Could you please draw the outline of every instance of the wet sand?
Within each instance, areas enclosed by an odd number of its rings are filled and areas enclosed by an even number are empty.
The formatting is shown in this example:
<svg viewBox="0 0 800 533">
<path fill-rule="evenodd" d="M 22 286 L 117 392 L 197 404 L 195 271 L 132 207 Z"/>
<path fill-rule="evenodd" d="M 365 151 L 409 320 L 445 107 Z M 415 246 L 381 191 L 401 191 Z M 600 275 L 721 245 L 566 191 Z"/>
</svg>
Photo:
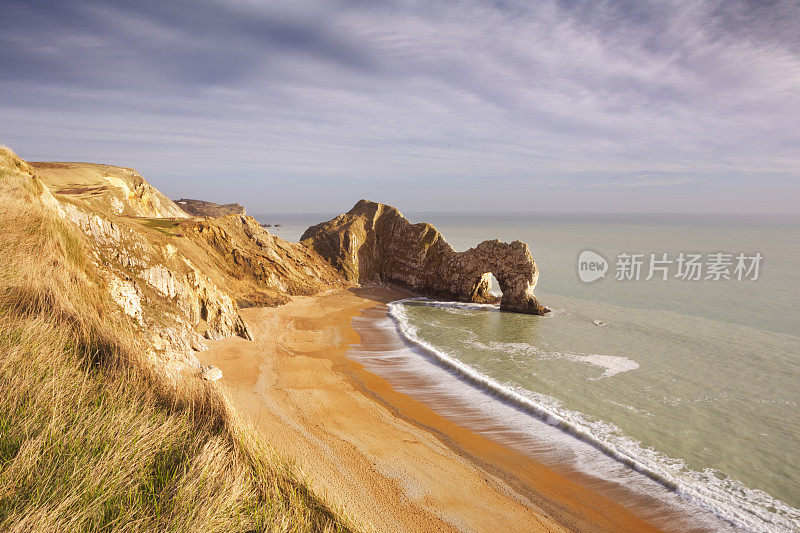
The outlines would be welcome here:
<svg viewBox="0 0 800 533">
<path fill-rule="evenodd" d="M 395 291 L 375 287 L 340 291 L 309 297 L 297 297 L 281 307 L 245 309 L 241 312 L 256 336 L 255 343 L 233 337 L 212 343 L 212 350 L 201 354 L 204 363 L 217 365 L 225 376 L 220 382 L 241 414 L 250 420 L 280 454 L 291 458 L 309 478 L 315 490 L 342 507 L 354 518 L 379 531 L 658 531 L 629 509 L 575 479 L 443 418 L 418 401 L 394 390 L 388 382 L 344 356 L 350 344 L 369 344 L 370 338 L 360 338 L 350 320 L 371 308 L 406 295 Z"/>
</svg>

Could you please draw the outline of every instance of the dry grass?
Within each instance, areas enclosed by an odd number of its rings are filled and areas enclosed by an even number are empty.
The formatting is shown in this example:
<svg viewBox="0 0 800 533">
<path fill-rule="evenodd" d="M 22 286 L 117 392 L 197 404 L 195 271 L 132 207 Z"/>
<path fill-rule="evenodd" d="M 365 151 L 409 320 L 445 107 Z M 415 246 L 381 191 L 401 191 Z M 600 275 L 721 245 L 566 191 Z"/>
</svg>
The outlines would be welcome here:
<svg viewBox="0 0 800 533">
<path fill-rule="evenodd" d="M 0 531 L 349 531 L 350 523 L 312 494 L 307 485 L 236 419 L 216 390 L 200 381 L 186 382 L 177 389 L 168 385 L 138 360 L 138 335 L 109 301 L 87 255 L 84 238 L 38 202 L 38 184 L 16 168 L 0 171 L 0 420 Z"/>
</svg>

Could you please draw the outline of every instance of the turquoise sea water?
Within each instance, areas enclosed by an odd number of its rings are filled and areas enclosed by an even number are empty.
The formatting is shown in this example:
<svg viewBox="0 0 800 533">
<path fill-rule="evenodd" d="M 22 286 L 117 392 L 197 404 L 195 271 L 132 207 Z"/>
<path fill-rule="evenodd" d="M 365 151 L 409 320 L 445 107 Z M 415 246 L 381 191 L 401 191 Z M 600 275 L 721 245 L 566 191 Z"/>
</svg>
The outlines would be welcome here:
<svg viewBox="0 0 800 533">
<path fill-rule="evenodd" d="M 433 223 L 458 251 L 490 238 L 528 241 L 541 272 L 536 294 L 554 312 L 542 318 L 501 312 L 494 306 L 475 306 L 417 300 L 392 304 L 389 311 L 399 334 L 417 355 L 457 371 L 463 380 L 523 410 L 529 417 L 547 421 L 675 490 L 677 494 L 740 527 L 755 531 L 800 531 L 800 275 L 800 219 L 623 215 L 494 215 L 470 216 L 419 214 L 408 218 Z M 667 280 L 618 281 L 613 279 L 616 255 L 625 252 L 676 256 L 683 253 L 762 253 L 758 280 L 688 281 L 674 278 L 674 265 Z M 578 254 L 587 248 L 601 254 L 611 262 L 605 278 L 592 283 L 580 282 L 577 269 Z M 292 224 L 286 225 L 286 237 L 292 238 Z"/>
</svg>

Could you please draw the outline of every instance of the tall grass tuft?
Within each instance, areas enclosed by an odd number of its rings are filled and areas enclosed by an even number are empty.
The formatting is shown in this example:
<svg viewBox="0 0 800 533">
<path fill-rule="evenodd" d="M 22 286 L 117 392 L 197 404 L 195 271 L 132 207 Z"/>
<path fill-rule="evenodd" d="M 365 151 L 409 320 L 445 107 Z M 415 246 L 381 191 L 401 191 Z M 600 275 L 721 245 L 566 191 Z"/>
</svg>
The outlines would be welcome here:
<svg viewBox="0 0 800 533">
<path fill-rule="evenodd" d="M 116 312 L 93 265 L 85 238 L 37 200 L 41 185 L 18 168 L 0 170 L 0 410 L 0 531 L 349 531 L 349 521 L 314 495 L 307 485 L 250 430 L 245 427 L 214 388 L 199 380 L 187 379 L 177 386 L 167 383 L 139 358 L 142 341 L 129 321 Z"/>
</svg>

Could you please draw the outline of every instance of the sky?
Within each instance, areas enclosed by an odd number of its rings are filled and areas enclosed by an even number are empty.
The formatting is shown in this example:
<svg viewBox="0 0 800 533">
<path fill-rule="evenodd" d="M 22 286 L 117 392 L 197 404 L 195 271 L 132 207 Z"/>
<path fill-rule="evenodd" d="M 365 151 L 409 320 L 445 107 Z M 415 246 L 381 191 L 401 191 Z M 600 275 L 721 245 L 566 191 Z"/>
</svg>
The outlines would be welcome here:
<svg viewBox="0 0 800 533">
<path fill-rule="evenodd" d="M 800 1 L 681 0 L 677 1 L 621 0 L 441 0 L 284 0 L 32 1 L 0 0 L 0 141 L 28 160 L 87 161 L 133 167 L 168 196 L 243 203 L 251 213 L 341 212 L 362 198 L 393 204 L 405 211 L 492 212 L 603 212 L 800 213 Z"/>
</svg>

